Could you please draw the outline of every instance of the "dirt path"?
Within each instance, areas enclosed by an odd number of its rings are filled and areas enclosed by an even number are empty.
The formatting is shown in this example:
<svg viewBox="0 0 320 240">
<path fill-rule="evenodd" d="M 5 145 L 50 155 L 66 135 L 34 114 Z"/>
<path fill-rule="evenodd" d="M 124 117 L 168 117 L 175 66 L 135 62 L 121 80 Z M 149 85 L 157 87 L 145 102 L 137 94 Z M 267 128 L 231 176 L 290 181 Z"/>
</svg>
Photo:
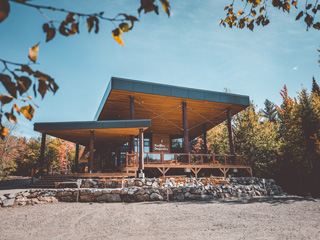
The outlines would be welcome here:
<svg viewBox="0 0 320 240">
<path fill-rule="evenodd" d="M 66 203 L 46 204 L 42 205 L 0 209 L 0 240 L 15 239 L 291 239 L 319 239 L 320 233 L 320 200 L 314 200 L 297 197 L 278 197 L 274 198 L 241 200 L 222 200 L 211 202 L 151 202 L 127 204 L 123 203 Z"/>
</svg>

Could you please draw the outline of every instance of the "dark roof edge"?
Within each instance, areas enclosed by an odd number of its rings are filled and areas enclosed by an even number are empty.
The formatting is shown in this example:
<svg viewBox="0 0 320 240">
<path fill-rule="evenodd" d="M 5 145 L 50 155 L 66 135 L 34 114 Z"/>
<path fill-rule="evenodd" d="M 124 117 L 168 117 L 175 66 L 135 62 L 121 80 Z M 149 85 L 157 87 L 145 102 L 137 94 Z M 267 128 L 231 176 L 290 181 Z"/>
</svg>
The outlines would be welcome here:
<svg viewBox="0 0 320 240">
<path fill-rule="evenodd" d="M 34 123 L 34 131 L 38 131 L 61 130 L 70 130 L 77 129 L 81 130 L 88 129 L 88 130 L 93 129 L 99 129 L 122 128 L 146 128 L 151 127 L 151 119 L 140 119 L 138 120 L 121 120 L 99 121 L 87 121 L 65 122 L 52 122 Z"/>
<path fill-rule="evenodd" d="M 104 94 L 99 106 L 94 118 L 94 121 L 97 121 L 102 110 L 106 102 L 112 88 L 112 77 L 108 84 L 107 88 Z"/>
</svg>

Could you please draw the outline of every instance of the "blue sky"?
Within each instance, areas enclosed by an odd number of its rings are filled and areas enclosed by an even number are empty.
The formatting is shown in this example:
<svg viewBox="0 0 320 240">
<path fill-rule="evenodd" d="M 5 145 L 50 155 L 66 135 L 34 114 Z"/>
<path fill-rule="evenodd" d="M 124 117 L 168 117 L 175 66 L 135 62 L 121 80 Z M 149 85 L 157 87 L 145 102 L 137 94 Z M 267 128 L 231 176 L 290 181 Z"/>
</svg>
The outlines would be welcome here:
<svg viewBox="0 0 320 240">
<path fill-rule="evenodd" d="M 197 1 L 187 0 L 183 1 L 171 0 L 172 14 L 170 18 L 161 10 L 159 17 L 153 13 L 142 14 L 140 20 L 129 33 L 125 33 L 123 37 L 126 47 L 122 47 L 113 40 L 111 32 L 115 27 L 110 22 L 102 22 L 99 34 L 87 33 L 85 21 L 80 26 L 80 34 L 66 38 L 58 34 L 50 43 L 45 43 L 45 35 L 42 31 L 42 25 L 47 20 L 36 10 L 12 3 L 9 17 L 0 24 L 0 56 L 4 59 L 23 63 L 27 62 L 28 49 L 40 41 L 38 64 L 33 67 L 53 76 L 60 87 L 56 95 L 48 94 L 43 101 L 39 97 L 36 101 L 39 106 L 32 122 L 19 117 L 20 131 L 27 136 L 38 136 L 33 130 L 33 122 L 73 121 L 93 119 L 111 76 L 217 91 L 223 91 L 226 87 L 233 93 L 248 95 L 261 109 L 266 98 L 277 104 L 281 103 L 280 91 L 286 83 L 290 96 L 295 96 L 302 86 L 310 89 L 313 75 L 320 84 L 319 75 L 318 54 L 316 50 L 319 46 L 319 32 L 315 30 L 306 31 L 304 22 L 295 22 L 296 10 L 289 14 L 273 9 L 269 10 L 271 22 L 267 27 L 257 28 L 252 32 L 247 29 L 227 29 L 219 27 L 219 20 L 225 16 L 224 6 L 232 1 Z M 48 0 L 36 1 L 30 2 L 46 5 L 54 6 L 76 11 L 89 13 L 104 11 L 106 16 L 111 17 L 123 12 L 137 16 L 137 10 L 140 5 L 140 0 L 94 0 L 90 1 L 80 0 Z M 59 20 L 64 18 L 66 14 L 55 13 L 44 11 L 49 18 Z"/>
</svg>

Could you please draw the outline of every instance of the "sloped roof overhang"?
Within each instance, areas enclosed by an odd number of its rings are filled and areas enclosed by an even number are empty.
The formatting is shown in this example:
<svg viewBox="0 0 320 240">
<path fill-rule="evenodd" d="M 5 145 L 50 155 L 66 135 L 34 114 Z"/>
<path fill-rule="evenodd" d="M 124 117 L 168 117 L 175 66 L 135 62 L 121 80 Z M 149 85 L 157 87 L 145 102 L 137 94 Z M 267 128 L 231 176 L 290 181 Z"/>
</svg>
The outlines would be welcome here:
<svg viewBox="0 0 320 240">
<path fill-rule="evenodd" d="M 128 141 L 130 135 L 139 135 L 139 129 L 147 130 L 151 125 L 151 119 L 140 119 L 138 120 L 123 120 L 101 121 L 87 121 L 65 122 L 52 122 L 34 123 L 34 130 L 38 132 L 45 133 L 52 136 L 83 145 L 88 146 L 90 142 L 90 131 L 93 130 L 94 134 L 95 142 L 102 145 L 107 143 L 115 146 L 120 145 Z"/>
</svg>

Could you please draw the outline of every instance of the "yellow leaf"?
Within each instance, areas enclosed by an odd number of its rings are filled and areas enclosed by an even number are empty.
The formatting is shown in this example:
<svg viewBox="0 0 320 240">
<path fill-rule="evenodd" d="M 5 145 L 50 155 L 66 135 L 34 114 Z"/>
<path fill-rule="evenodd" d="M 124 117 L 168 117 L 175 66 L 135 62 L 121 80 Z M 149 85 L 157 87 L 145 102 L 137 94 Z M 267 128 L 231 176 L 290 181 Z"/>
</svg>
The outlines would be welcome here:
<svg viewBox="0 0 320 240">
<path fill-rule="evenodd" d="M 245 21 L 248 22 L 250 21 L 249 18 L 245 18 Z"/>
<path fill-rule="evenodd" d="M 168 0 L 160 0 L 162 4 L 163 8 L 163 9 L 167 14 L 169 18 L 170 16 L 170 2 L 169 4 Z"/>
<path fill-rule="evenodd" d="M 238 11 L 238 15 L 241 15 L 245 12 L 242 11 Z"/>
<path fill-rule="evenodd" d="M 24 106 L 20 108 L 20 112 L 29 120 L 31 121 L 33 117 L 34 113 L 34 108 L 30 105 L 28 106 Z"/>
<path fill-rule="evenodd" d="M 119 28 L 116 29 L 112 31 L 112 35 L 116 42 L 117 42 L 124 47 L 125 46 L 123 41 L 120 35 L 121 35 Z"/>
<path fill-rule="evenodd" d="M 37 59 L 39 48 L 39 44 L 41 43 L 38 43 L 38 44 L 30 48 L 29 49 L 29 56 L 28 56 L 30 60 L 34 62 L 35 63 Z"/>
</svg>

